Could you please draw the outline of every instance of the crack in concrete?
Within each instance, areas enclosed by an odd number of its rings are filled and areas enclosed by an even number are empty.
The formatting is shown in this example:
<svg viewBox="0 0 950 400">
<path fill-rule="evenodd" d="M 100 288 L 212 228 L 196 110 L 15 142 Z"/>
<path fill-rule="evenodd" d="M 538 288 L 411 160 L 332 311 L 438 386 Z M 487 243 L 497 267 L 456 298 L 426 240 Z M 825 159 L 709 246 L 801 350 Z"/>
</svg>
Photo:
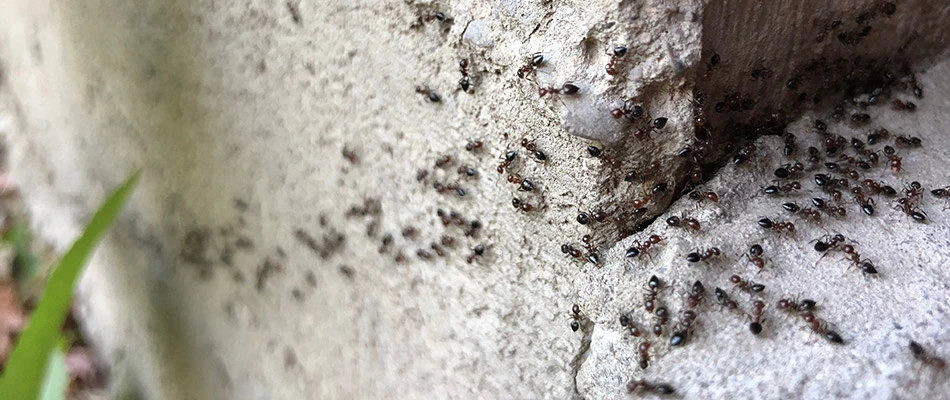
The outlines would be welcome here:
<svg viewBox="0 0 950 400">
<path fill-rule="evenodd" d="M 580 370 L 587 358 L 590 348 L 594 324 L 590 319 L 584 318 L 580 329 L 583 334 L 580 347 L 577 353 L 570 363 L 573 388 L 573 394 L 572 399 L 578 400 L 586 398 L 579 392 L 577 384 L 577 376 Z"/>
</svg>

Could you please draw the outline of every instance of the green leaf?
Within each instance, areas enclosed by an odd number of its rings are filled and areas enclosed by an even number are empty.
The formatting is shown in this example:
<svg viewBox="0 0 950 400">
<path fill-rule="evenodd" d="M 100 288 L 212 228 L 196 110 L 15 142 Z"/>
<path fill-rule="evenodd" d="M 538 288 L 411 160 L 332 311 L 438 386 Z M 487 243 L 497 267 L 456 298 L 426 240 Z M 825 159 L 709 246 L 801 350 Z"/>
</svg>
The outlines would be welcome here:
<svg viewBox="0 0 950 400">
<path fill-rule="evenodd" d="M 71 300 L 75 282 L 80 274 L 84 265 L 100 240 L 110 227 L 129 197 L 139 178 L 141 172 L 135 172 L 111 195 L 94 215 L 82 234 L 62 258 L 48 280 L 42 296 L 27 325 L 8 360 L 6 370 L 0 380 L 0 397 L 15 399 L 38 399 L 41 384 L 51 353 L 60 341 L 60 334 Z"/>
<path fill-rule="evenodd" d="M 66 397 L 66 393 L 69 382 L 69 375 L 67 366 L 65 360 L 64 345 L 60 344 L 52 350 L 47 367 L 45 372 L 40 399 L 43 400 L 64 400 Z"/>
</svg>

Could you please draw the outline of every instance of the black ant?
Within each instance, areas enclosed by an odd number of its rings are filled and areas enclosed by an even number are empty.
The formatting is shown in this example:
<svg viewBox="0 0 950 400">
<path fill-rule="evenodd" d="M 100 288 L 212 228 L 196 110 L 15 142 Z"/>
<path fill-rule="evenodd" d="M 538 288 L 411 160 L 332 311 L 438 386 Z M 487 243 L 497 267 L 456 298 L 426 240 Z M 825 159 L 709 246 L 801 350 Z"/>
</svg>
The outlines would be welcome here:
<svg viewBox="0 0 950 400">
<path fill-rule="evenodd" d="M 542 151 L 538 150 L 534 140 L 530 140 L 523 138 L 521 142 L 521 146 L 531 153 L 538 162 L 545 162 L 548 158 L 546 154 Z"/>
<path fill-rule="evenodd" d="M 460 71 L 462 77 L 459 81 L 459 86 L 464 92 L 468 93 L 472 85 L 472 80 L 468 72 L 469 63 L 469 59 L 463 59 L 459 61 Z"/>
<path fill-rule="evenodd" d="M 946 369 L 947 364 L 945 360 L 928 353 L 920 344 L 915 341 L 911 340 L 909 344 L 909 347 L 915 359 L 940 371 L 942 371 Z"/>
<path fill-rule="evenodd" d="M 573 320 L 570 324 L 571 329 L 575 332 L 579 330 L 582 319 L 581 311 L 578 305 L 574 304 L 572 307 L 572 316 Z"/>
<path fill-rule="evenodd" d="M 711 258 L 721 255 L 721 250 L 717 247 L 711 247 L 711 248 L 699 251 L 691 252 L 686 256 L 686 260 L 691 263 L 695 263 L 701 261 L 706 261 Z"/>
<path fill-rule="evenodd" d="M 754 282 L 750 280 L 746 280 L 737 275 L 732 275 L 729 280 L 735 285 L 735 287 L 750 294 L 758 293 L 761 292 L 765 289 L 765 285 Z"/>
<path fill-rule="evenodd" d="M 617 46 L 612 49 L 612 53 L 611 58 L 606 67 L 606 73 L 609 75 L 616 75 L 618 72 L 615 66 L 619 59 L 623 58 L 626 54 L 628 50 L 626 46 Z"/>
<path fill-rule="evenodd" d="M 435 103 L 441 102 L 441 98 L 436 92 L 431 90 L 426 86 L 416 86 L 415 91 L 420 94 L 426 95 L 429 101 Z"/>
<path fill-rule="evenodd" d="M 529 73 L 535 72 L 537 68 L 544 63 L 544 56 L 540 53 L 535 53 L 531 58 L 531 60 L 517 71 L 517 74 L 520 79 L 526 79 Z"/>
<path fill-rule="evenodd" d="M 626 383 L 625 387 L 628 394 L 633 394 L 639 392 L 648 392 L 660 395 L 667 395 L 675 393 L 675 389 L 668 384 L 663 383 L 657 384 L 650 383 L 641 379 L 632 379 Z"/>
<path fill-rule="evenodd" d="M 752 334 L 757 336 L 763 331 L 762 323 L 766 321 L 763 317 L 765 305 L 765 303 L 759 300 L 753 301 L 753 307 L 752 312 L 750 316 L 751 321 L 749 325 L 749 329 Z"/>
</svg>

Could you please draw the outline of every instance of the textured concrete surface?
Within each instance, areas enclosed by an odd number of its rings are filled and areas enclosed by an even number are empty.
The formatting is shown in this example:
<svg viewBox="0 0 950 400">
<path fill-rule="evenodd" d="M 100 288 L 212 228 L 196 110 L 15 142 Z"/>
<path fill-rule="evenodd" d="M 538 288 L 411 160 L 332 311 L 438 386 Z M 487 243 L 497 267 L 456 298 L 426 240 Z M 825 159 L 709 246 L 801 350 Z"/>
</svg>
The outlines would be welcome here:
<svg viewBox="0 0 950 400">
<path fill-rule="evenodd" d="M 62 248 L 68 245 L 104 193 L 135 166 L 146 169 L 132 204 L 89 268 L 77 299 L 90 332 L 115 367 L 116 392 L 140 393 L 144 398 L 617 398 L 630 377 L 668 382 L 686 397 L 936 397 L 947 391 L 945 378 L 917 365 L 906 348 L 909 337 L 946 358 L 946 289 L 939 266 L 947 261 L 945 211 L 929 198 L 924 203 L 932 222 L 916 225 L 879 197 L 879 216 L 865 217 L 849 199 L 847 219 L 812 228 L 795 216 L 796 235 L 762 234 L 753 221 L 783 214 L 776 200 L 755 195 L 781 160 L 776 137 L 760 138 L 754 159 L 740 167 L 713 168 L 735 137 L 726 127 L 765 114 L 790 95 L 776 95 L 799 64 L 782 59 L 789 54 L 806 63 L 818 56 L 895 53 L 920 69 L 940 61 L 946 35 L 938 2 L 902 2 L 892 18 L 875 11 L 873 34 L 859 44 L 802 45 L 825 28 L 809 15 L 852 20 L 883 2 L 804 2 L 799 9 L 769 8 L 757 2 L 381 2 L 254 2 L 232 6 L 211 2 L 5 2 L 0 3 L 3 133 L 11 143 L 14 177 L 30 202 L 36 230 Z M 764 337 L 749 335 L 742 315 L 720 312 L 708 295 L 688 346 L 670 351 L 667 336 L 653 340 L 651 367 L 638 372 L 636 342 L 619 330 L 619 312 L 642 309 L 643 284 L 652 273 L 677 284 L 660 294 L 678 322 L 686 282 L 701 278 L 710 291 L 736 273 L 753 276 L 740 255 L 751 242 L 762 242 L 769 265 L 753 278 L 767 285 Z M 675 154 L 694 137 L 694 85 L 714 100 L 736 90 L 759 100 L 751 111 L 710 117 L 715 132 L 704 167 L 721 199 L 718 206 L 680 199 L 668 213 L 694 215 L 704 226 L 699 236 L 662 227 L 666 214 L 642 233 L 628 236 L 638 224 L 664 211 L 692 166 Z M 881 176 L 898 187 L 915 178 L 930 186 L 950 184 L 940 162 L 950 149 L 940 134 L 948 107 L 945 65 L 918 77 L 926 92 L 915 113 L 882 111 L 871 124 L 924 137 L 924 149 L 901 150 L 906 171 Z M 833 254 L 817 265 L 808 241 L 835 230 L 853 238 L 881 270 L 878 278 L 866 279 Z M 848 344 L 836 347 L 813 335 L 797 317 L 785 319 L 775 311 L 775 301 L 785 294 L 801 293 L 820 302 L 819 316 L 836 326 Z M 633 201 L 647 199 L 645 213 L 584 227 L 574 220 L 579 212 L 633 210 Z M 631 242 L 655 231 L 666 238 L 649 259 L 631 263 L 622 255 Z M 591 233 L 600 265 L 570 258 L 558 251 L 565 242 L 582 249 L 581 236 Z M 706 265 L 686 265 L 684 253 L 710 244 L 722 247 L 726 259 Z M 608 112 L 628 98 L 644 105 L 647 117 L 620 125 Z M 605 75 L 609 49 L 621 43 L 630 47 L 615 77 Z M 630 136 L 659 116 L 670 118 L 667 126 L 644 141 Z M 559 87 L 568 80 L 579 84 L 579 94 L 538 96 L 539 87 Z M 808 116 L 788 129 L 800 136 L 799 155 L 811 140 Z M 459 91 L 459 60 L 470 59 L 471 94 Z M 756 56 L 775 78 L 747 83 Z M 516 73 L 538 51 L 547 60 L 522 80 Z M 549 156 L 544 164 L 526 158 L 523 137 Z M 509 149 L 520 153 L 504 175 L 494 171 Z M 702 78 L 712 53 L 724 59 L 711 80 Z M 506 181 L 516 173 L 535 183 L 530 193 Z M 578 333 L 569 328 L 573 303 L 585 315 Z M 512 208 L 512 198 L 533 204 L 530 213 Z M 415 90 L 423 86 L 440 95 L 437 104 Z M 483 140 L 484 148 L 470 153 L 464 149 L 469 140 Z M 828 75 L 804 80 L 805 88 L 825 84 Z M 461 165 L 477 168 L 474 178 L 456 172 Z M 784 112 L 789 120 L 808 109 L 802 105 Z M 587 154 L 588 144 L 603 148 L 600 159 Z M 748 296 L 732 293 L 746 311 Z M 798 201 L 804 206 L 811 171 Z M 646 177 L 625 183 L 630 170 Z M 487 249 L 466 263 L 479 243 Z"/>
</svg>

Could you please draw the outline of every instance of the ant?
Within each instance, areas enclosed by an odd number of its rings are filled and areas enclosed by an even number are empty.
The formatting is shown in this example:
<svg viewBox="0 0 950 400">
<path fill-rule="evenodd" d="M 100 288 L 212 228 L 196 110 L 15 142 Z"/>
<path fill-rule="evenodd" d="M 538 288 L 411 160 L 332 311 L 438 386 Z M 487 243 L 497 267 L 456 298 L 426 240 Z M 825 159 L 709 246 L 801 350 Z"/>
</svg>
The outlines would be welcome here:
<svg viewBox="0 0 950 400">
<path fill-rule="evenodd" d="M 785 179 L 790 177 L 798 175 L 805 170 L 804 165 L 797 161 L 792 164 L 786 164 L 778 168 L 774 172 L 775 176 L 780 179 Z"/>
<path fill-rule="evenodd" d="M 656 308 L 654 314 L 656 317 L 656 322 L 653 327 L 653 332 L 656 336 L 660 336 L 662 333 L 663 326 L 668 322 L 669 312 L 667 308 L 662 306 Z"/>
<path fill-rule="evenodd" d="M 616 119 L 623 117 L 627 117 L 629 119 L 635 119 L 643 115 L 644 110 L 642 106 L 637 104 L 631 105 L 629 101 L 625 100 L 621 107 L 615 108 L 610 111 L 611 116 Z"/>
<path fill-rule="evenodd" d="M 561 249 L 562 253 L 567 254 L 573 258 L 580 258 L 583 254 L 578 250 L 572 246 L 568 244 L 562 244 Z"/>
<path fill-rule="evenodd" d="M 861 182 L 861 184 L 874 194 L 882 194 L 889 197 L 894 196 L 897 194 L 896 190 L 892 187 L 883 182 L 878 183 L 870 179 L 867 179 Z"/>
<path fill-rule="evenodd" d="M 466 143 L 465 150 L 471 152 L 476 152 L 483 148 L 484 144 L 481 140 L 470 140 Z"/>
<path fill-rule="evenodd" d="M 625 314 L 621 314 L 619 321 L 621 326 L 628 328 L 631 335 L 635 337 L 640 337 L 641 335 L 640 331 L 630 319 L 629 315 Z"/>
<path fill-rule="evenodd" d="M 762 292 L 765 288 L 765 285 L 754 282 L 750 280 L 746 280 L 737 275 L 732 275 L 729 280 L 739 289 L 748 293 L 751 294 Z"/>
<path fill-rule="evenodd" d="M 753 244 L 750 248 L 749 252 L 745 256 L 748 260 L 760 270 L 764 269 L 765 263 L 764 259 L 761 257 L 764 251 L 761 245 L 757 244 Z"/>
<path fill-rule="evenodd" d="M 469 166 L 459 166 L 457 170 L 458 174 L 463 174 L 469 177 L 473 177 L 477 175 L 478 173 L 477 169 L 474 168 Z"/>
<path fill-rule="evenodd" d="M 684 216 L 680 217 L 674 216 L 670 216 L 666 221 L 667 225 L 671 227 L 681 227 L 685 229 L 695 231 L 699 231 L 701 227 L 699 221 L 693 218 Z"/>
<path fill-rule="evenodd" d="M 482 256 L 486 250 L 486 246 L 483 244 L 478 244 L 472 249 L 472 253 L 466 258 L 466 263 L 470 264 L 478 257 Z"/>
<path fill-rule="evenodd" d="M 909 344 L 910 349 L 915 359 L 940 371 L 945 370 L 947 364 L 945 360 L 928 353 L 920 344 L 915 341 L 911 340 Z"/>
<path fill-rule="evenodd" d="M 703 202 L 701 201 L 707 200 L 711 201 L 718 204 L 719 199 L 718 194 L 712 191 L 707 191 L 701 192 L 695 191 L 691 191 L 688 196 L 689 198 L 698 202 Z"/>
<path fill-rule="evenodd" d="M 690 329 L 695 320 L 697 313 L 692 310 L 685 310 L 682 319 L 674 329 L 675 332 L 671 335 L 670 342 L 670 346 L 679 346 L 684 345 L 690 333 Z"/>
<path fill-rule="evenodd" d="M 517 74 L 520 79 L 527 79 L 529 73 L 535 72 L 537 68 L 544 63 L 544 56 L 540 53 L 535 53 L 531 58 L 531 60 L 517 71 Z"/>
<path fill-rule="evenodd" d="M 618 72 L 615 66 L 619 59 L 623 58 L 626 54 L 628 50 L 626 46 L 617 46 L 612 49 L 612 53 L 611 58 L 606 67 L 606 73 L 609 75 L 616 75 Z"/>
<path fill-rule="evenodd" d="M 507 181 L 514 184 L 519 185 L 519 191 L 533 191 L 535 188 L 535 184 L 527 179 L 523 178 L 518 174 L 512 174 L 508 176 Z"/>
<path fill-rule="evenodd" d="M 817 303 L 813 300 L 809 299 L 800 300 L 789 298 L 783 298 L 778 301 L 776 306 L 777 308 L 786 312 L 797 312 L 799 313 L 813 310 L 817 307 Z"/>
<path fill-rule="evenodd" d="M 513 207 L 525 213 L 530 212 L 534 209 L 534 206 L 526 201 L 517 198 L 513 198 L 512 203 Z"/>
<path fill-rule="evenodd" d="M 508 171 L 512 162 L 517 158 L 518 152 L 511 150 L 513 151 L 508 151 L 504 154 L 502 163 L 499 164 L 497 168 L 497 173 L 502 174 Z"/>
<path fill-rule="evenodd" d="M 893 172 L 898 173 L 901 171 L 902 162 L 902 158 L 896 155 L 893 147 L 889 146 L 884 146 L 884 154 L 888 157 L 889 163 L 889 167 Z"/>
<path fill-rule="evenodd" d="M 668 384 L 663 383 L 657 384 L 650 383 L 641 379 L 632 379 L 626 383 L 625 387 L 628 394 L 633 394 L 641 391 L 646 392 L 651 392 L 660 395 L 667 395 L 675 393 L 675 389 Z"/>
<path fill-rule="evenodd" d="M 468 72 L 469 63 L 469 59 L 461 59 L 459 63 L 460 71 L 462 77 L 459 81 L 459 85 L 463 92 L 468 93 L 470 89 L 472 84 L 472 80 Z"/>
<path fill-rule="evenodd" d="M 801 190 L 801 185 L 799 181 L 796 181 L 781 185 L 771 185 L 766 187 L 762 189 L 764 194 L 771 195 L 776 195 L 782 193 L 787 194 L 793 191 Z"/>
<path fill-rule="evenodd" d="M 651 177 L 661 168 L 661 164 L 657 161 L 653 161 L 648 167 L 639 172 L 633 171 L 628 172 L 625 176 L 624 181 L 631 183 L 639 179 L 643 179 Z"/>
<path fill-rule="evenodd" d="M 800 215 L 807 220 L 816 223 L 821 224 L 821 213 L 817 210 L 810 208 L 805 208 L 800 211 Z"/>
<path fill-rule="evenodd" d="M 689 294 L 687 298 L 687 306 L 690 308 L 695 308 L 703 301 L 705 292 L 705 288 L 703 284 L 698 280 L 693 283 L 690 289 Z"/>
<path fill-rule="evenodd" d="M 634 242 L 634 246 L 628 248 L 625 254 L 626 257 L 629 258 L 637 257 L 642 254 L 646 254 L 649 256 L 647 252 L 651 247 L 657 245 L 662 241 L 662 237 L 654 234 L 649 237 L 646 241 L 642 242 L 638 240 Z"/>
<path fill-rule="evenodd" d="M 731 310 L 738 310 L 738 304 L 733 300 L 731 300 L 727 292 L 717 286 L 715 289 L 715 295 L 717 302 L 723 308 L 727 308 Z"/>
<path fill-rule="evenodd" d="M 545 162 L 548 158 L 546 154 L 542 151 L 538 150 L 534 140 L 528 140 L 527 138 L 523 138 L 521 142 L 521 146 L 523 147 L 533 155 L 536 161 L 541 162 Z"/>
<path fill-rule="evenodd" d="M 686 256 L 686 260 L 691 263 L 695 263 L 701 261 L 706 261 L 713 257 L 720 256 L 722 251 L 717 247 L 713 247 L 701 251 L 691 252 Z"/>
<path fill-rule="evenodd" d="M 561 88 L 545 87 L 539 88 L 539 96 L 543 97 L 549 94 L 555 95 L 556 94 L 569 95 L 573 95 L 578 93 L 579 87 L 574 84 L 570 82 L 566 82 Z"/>
<path fill-rule="evenodd" d="M 785 231 L 789 233 L 795 233 L 795 227 L 793 223 L 789 222 L 774 222 L 768 218 L 763 218 L 757 221 L 757 223 L 760 227 L 767 229 L 775 230 L 780 232 Z"/>
<path fill-rule="evenodd" d="M 950 186 L 949 186 L 942 188 L 934 189 L 930 192 L 934 197 L 946 199 L 948 204 L 950 204 Z"/>
<path fill-rule="evenodd" d="M 893 143 L 898 146 L 907 147 L 922 147 L 922 142 L 920 138 L 907 135 L 903 135 L 895 138 Z"/>
<path fill-rule="evenodd" d="M 426 86 L 416 86 L 415 91 L 420 94 L 426 95 L 429 101 L 435 103 L 441 102 L 441 98 L 436 92 L 431 90 Z"/>
<path fill-rule="evenodd" d="M 646 292 L 644 296 L 644 304 L 645 310 L 649 313 L 653 313 L 655 306 L 656 298 L 659 292 L 662 288 L 662 282 L 656 275 L 652 275 L 647 284 L 645 288 Z"/>
<path fill-rule="evenodd" d="M 916 108 L 916 104 L 910 101 L 903 101 L 898 99 L 894 99 L 892 103 L 895 110 L 900 111 L 904 111 L 913 112 Z"/>
<path fill-rule="evenodd" d="M 718 53 L 714 53 L 710 58 L 709 62 L 706 65 L 706 73 L 704 73 L 703 78 L 707 80 L 711 78 L 712 72 L 718 67 L 721 58 Z"/>
<path fill-rule="evenodd" d="M 806 322 L 812 331 L 821 335 L 830 342 L 836 344 L 844 344 L 844 341 L 836 331 L 829 329 L 826 322 L 815 316 L 812 312 L 808 311 L 800 314 L 804 322 Z"/>
<path fill-rule="evenodd" d="M 860 187 L 854 187 L 851 192 L 855 195 L 854 200 L 861 208 L 864 213 L 868 215 L 874 215 L 874 199 L 868 196 L 866 197 L 861 191 Z"/>
<path fill-rule="evenodd" d="M 750 332 L 754 335 L 758 336 L 763 330 L 762 323 L 766 321 L 763 317 L 765 305 L 765 303 L 759 300 L 753 301 L 753 307 L 752 312 L 750 316 L 751 321 L 749 327 Z"/>
<path fill-rule="evenodd" d="M 570 324 L 571 329 L 575 332 L 580 328 L 580 323 L 582 320 L 581 310 L 577 304 L 572 305 L 572 316 L 573 320 Z"/>
</svg>

